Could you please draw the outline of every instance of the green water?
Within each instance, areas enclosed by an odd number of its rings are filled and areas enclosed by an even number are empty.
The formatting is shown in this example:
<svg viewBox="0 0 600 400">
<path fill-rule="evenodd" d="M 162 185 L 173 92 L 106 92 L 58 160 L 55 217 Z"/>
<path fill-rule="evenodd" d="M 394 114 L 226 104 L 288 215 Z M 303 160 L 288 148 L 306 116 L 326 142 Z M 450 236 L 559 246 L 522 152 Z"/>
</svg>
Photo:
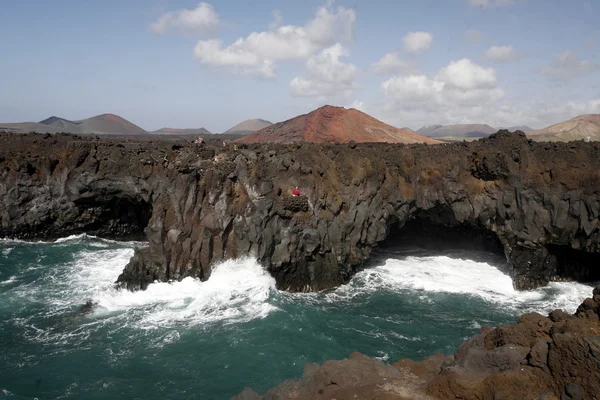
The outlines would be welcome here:
<svg viewBox="0 0 600 400">
<path fill-rule="evenodd" d="M 435 352 L 452 353 L 465 338 L 475 334 L 483 324 L 514 323 L 521 312 L 533 310 L 543 312 L 560 307 L 572 312 L 591 291 L 586 285 L 563 283 L 529 293 L 514 293 L 510 280 L 494 267 L 503 261 L 486 254 L 455 253 L 432 255 L 414 250 L 382 254 L 380 263 L 358 274 L 349 284 L 330 292 L 314 294 L 292 294 L 276 291 L 272 278 L 251 258 L 229 261 L 216 267 L 209 281 L 202 283 L 189 279 L 173 284 L 153 284 L 147 291 L 133 293 L 113 290 L 112 284 L 139 243 L 121 243 L 80 236 L 53 243 L 26 243 L 14 241 L 0 241 L 0 398 L 24 399 L 227 399 L 247 386 L 262 392 L 286 379 L 301 377 L 304 363 L 344 358 L 355 350 L 391 362 L 406 357 L 417 359 Z M 90 298 L 98 304 L 93 313 L 85 316 L 77 315 L 76 310 Z"/>
</svg>

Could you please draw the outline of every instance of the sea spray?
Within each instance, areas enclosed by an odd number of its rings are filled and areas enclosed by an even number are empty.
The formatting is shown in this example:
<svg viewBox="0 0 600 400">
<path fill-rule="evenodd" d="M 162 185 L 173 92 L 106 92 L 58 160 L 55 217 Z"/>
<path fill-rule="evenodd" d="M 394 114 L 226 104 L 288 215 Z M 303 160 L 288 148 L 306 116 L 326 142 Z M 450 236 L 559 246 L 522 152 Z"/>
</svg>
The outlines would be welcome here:
<svg viewBox="0 0 600 400">
<path fill-rule="evenodd" d="M 220 321 L 231 323 L 248 321 L 255 318 L 263 318 L 278 308 L 268 303 L 269 298 L 275 290 L 275 281 L 253 258 L 242 258 L 222 262 L 214 266 L 209 280 L 202 282 L 198 279 L 186 278 L 179 282 L 155 283 L 151 285 L 144 291 L 131 292 L 122 290 L 109 290 L 95 295 L 94 299 L 101 308 L 109 312 L 125 311 L 135 308 L 147 308 L 147 314 L 137 323 L 144 328 L 173 326 L 178 324 L 199 325 Z"/>
<path fill-rule="evenodd" d="M 0 355 L 0 389 L 19 398 L 123 398 L 174 399 L 196 397 L 206 399 L 229 398 L 247 385 L 262 391 L 286 379 L 301 376 L 304 363 L 343 358 L 356 350 L 389 362 L 406 357 L 417 359 L 435 352 L 451 353 L 466 338 L 477 332 L 481 326 L 515 322 L 521 312 L 532 311 L 544 312 L 559 307 L 571 313 L 590 292 L 589 286 L 575 283 L 558 283 L 530 292 L 515 292 L 502 267 L 503 259 L 475 253 L 429 254 L 425 251 L 387 254 L 356 275 L 348 284 L 321 293 L 290 293 L 277 291 L 272 277 L 252 258 L 230 260 L 214 266 L 210 279 L 205 282 L 189 278 L 180 282 L 152 283 L 146 291 L 132 292 L 114 289 L 114 281 L 137 247 L 146 244 L 109 241 L 84 235 L 77 235 L 52 243 L 0 240 L 0 320 L 0 339 L 3 345 Z M 97 304 L 91 314 L 82 315 L 76 312 L 88 299 Z"/>
</svg>

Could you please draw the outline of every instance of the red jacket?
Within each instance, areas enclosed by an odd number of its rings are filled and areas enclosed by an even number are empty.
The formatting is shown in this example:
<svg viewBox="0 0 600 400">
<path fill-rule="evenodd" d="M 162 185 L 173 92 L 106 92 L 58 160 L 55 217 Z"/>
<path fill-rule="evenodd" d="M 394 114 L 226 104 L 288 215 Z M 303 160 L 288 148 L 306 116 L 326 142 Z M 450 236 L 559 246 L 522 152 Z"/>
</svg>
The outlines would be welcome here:
<svg viewBox="0 0 600 400">
<path fill-rule="evenodd" d="M 295 188 L 294 190 L 293 188 L 292 195 L 296 196 L 300 196 L 301 193 L 299 189 L 297 188 Z"/>
</svg>

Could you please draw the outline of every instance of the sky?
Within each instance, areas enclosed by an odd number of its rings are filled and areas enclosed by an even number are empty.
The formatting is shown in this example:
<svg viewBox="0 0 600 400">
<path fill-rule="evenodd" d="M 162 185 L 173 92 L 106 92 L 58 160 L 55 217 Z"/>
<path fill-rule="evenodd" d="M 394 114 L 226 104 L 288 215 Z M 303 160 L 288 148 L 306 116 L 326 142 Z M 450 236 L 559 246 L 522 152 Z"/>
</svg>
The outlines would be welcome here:
<svg viewBox="0 0 600 400">
<path fill-rule="evenodd" d="M 392 125 L 415 129 L 431 124 L 486 123 L 496 127 L 527 125 L 536 129 L 583 114 L 600 113 L 600 1 L 594 0 L 267 0 L 216 0 L 204 2 L 184 0 L 0 0 L 0 122 L 38 121 L 54 115 L 73 120 L 81 119 L 104 113 L 115 113 L 150 131 L 163 127 L 184 128 L 204 127 L 213 132 L 222 132 L 246 119 L 262 118 L 273 122 L 282 121 L 327 104 L 356 108 Z"/>
</svg>

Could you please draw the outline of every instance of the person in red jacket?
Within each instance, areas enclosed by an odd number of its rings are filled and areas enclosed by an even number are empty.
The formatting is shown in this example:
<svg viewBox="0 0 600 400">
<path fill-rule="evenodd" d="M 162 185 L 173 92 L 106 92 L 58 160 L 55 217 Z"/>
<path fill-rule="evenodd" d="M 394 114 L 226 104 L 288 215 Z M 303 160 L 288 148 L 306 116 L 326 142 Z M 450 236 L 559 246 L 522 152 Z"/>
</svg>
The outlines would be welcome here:
<svg viewBox="0 0 600 400">
<path fill-rule="evenodd" d="M 295 187 L 292 191 L 292 195 L 295 196 L 300 196 L 301 194 L 301 193 L 298 187 Z"/>
</svg>

